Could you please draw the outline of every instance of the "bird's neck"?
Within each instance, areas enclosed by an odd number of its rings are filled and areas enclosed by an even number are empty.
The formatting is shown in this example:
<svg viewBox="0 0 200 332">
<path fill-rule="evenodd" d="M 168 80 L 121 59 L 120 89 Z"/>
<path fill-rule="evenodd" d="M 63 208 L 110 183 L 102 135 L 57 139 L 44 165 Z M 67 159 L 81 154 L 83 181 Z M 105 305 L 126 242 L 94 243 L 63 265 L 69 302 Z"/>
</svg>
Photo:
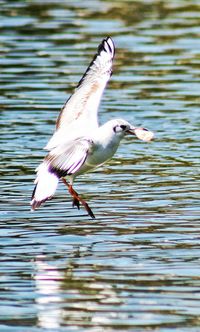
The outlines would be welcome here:
<svg viewBox="0 0 200 332">
<path fill-rule="evenodd" d="M 119 145 L 121 138 L 121 137 L 115 135 L 115 134 L 112 128 L 110 127 L 108 122 L 98 128 L 94 133 L 94 139 L 95 144 L 99 144 L 105 148 L 110 147 L 108 146 L 115 148 L 116 150 Z"/>
</svg>

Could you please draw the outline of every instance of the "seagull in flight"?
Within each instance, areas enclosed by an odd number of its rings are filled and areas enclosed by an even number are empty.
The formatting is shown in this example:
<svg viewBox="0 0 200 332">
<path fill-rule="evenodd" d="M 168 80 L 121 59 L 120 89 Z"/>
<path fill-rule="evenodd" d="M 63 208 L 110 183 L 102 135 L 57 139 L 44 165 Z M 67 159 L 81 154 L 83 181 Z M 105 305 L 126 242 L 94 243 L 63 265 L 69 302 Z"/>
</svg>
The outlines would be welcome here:
<svg viewBox="0 0 200 332">
<path fill-rule="evenodd" d="M 145 128 L 135 127 L 125 120 L 119 118 L 111 120 L 100 126 L 98 122 L 98 111 L 99 105 L 103 92 L 112 73 L 113 60 L 115 52 L 115 48 L 113 40 L 109 37 L 103 39 L 99 46 L 96 54 L 77 86 L 74 92 L 65 103 L 57 119 L 55 131 L 45 148 L 49 152 L 37 169 L 37 175 L 30 205 L 32 211 L 40 207 L 41 204 L 52 198 L 60 180 L 66 185 L 73 200 L 73 207 L 75 206 L 79 209 L 81 203 L 90 217 L 95 218 L 94 214 L 87 203 L 73 188 L 73 184 L 76 177 L 89 171 L 103 164 L 114 155 L 123 137 L 130 134 L 144 141 L 149 141 L 153 138 L 154 134 Z"/>
</svg>

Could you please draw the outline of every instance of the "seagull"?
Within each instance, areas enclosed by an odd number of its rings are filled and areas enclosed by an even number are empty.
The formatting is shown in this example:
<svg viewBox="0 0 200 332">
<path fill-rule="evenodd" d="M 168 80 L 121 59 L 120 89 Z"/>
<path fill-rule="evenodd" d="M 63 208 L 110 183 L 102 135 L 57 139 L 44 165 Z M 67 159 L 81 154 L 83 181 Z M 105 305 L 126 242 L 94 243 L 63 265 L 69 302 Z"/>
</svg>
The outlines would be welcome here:
<svg viewBox="0 0 200 332">
<path fill-rule="evenodd" d="M 115 51 L 114 43 L 110 36 L 102 40 L 92 61 L 77 86 L 74 92 L 65 103 L 57 119 L 55 132 L 44 149 L 48 150 L 48 153 L 37 169 L 37 175 L 30 205 L 32 211 L 40 207 L 41 204 L 52 198 L 60 180 L 64 183 L 73 199 L 72 205 L 80 209 L 81 203 L 90 217 L 95 219 L 95 216 L 88 204 L 73 188 L 74 181 L 76 177 L 94 169 L 112 158 L 124 136 L 131 134 L 144 141 L 149 141 L 154 137 L 154 133 L 145 128 L 139 127 L 135 127 L 123 119 L 112 119 L 100 126 L 98 122 L 98 111 L 99 105 L 103 92 L 112 73 L 112 68 Z"/>
</svg>

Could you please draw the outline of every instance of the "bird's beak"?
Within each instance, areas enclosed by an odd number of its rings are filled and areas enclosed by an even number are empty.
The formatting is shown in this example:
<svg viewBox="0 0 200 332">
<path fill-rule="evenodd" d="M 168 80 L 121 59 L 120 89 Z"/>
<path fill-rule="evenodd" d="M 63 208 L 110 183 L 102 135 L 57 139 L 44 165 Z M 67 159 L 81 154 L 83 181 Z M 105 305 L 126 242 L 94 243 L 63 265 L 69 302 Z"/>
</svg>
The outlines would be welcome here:
<svg viewBox="0 0 200 332">
<path fill-rule="evenodd" d="M 134 135 L 139 139 L 143 141 L 147 141 L 147 142 L 152 140 L 154 136 L 154 133 L 145 128 L 139 127 L 131 127 L 127 132 L 127 133 Z"/>
</svg>

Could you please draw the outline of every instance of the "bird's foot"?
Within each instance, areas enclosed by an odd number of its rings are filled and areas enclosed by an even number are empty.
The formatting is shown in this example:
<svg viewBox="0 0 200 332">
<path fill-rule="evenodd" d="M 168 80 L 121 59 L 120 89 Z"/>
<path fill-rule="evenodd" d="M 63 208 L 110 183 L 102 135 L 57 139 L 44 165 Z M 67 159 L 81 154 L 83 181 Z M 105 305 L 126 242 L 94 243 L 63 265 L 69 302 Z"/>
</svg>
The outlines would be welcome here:
<svg viewBox="0 0 200 332">
<path fill-rule="evenodd" d="M 73 188 L 71 184 L 69 184 L 63 177 L 62 179 L 63 183 L 68 187 L 69 192 L 73 198 L 72 206 L 74 207 L 75 205 L 79 210 L 80 208 L 80 202 L 83 205 L 89 216 L 93 219 L 95 219 L 95 215 L 93 213 L 91 209 L 85 200 L 83 200 Z"/>
<path fill-rule="evenodd" d="M 93 219 L 95 219 L 95 217 L 91 209 L 86 201 L 81 198 L 78 194 L 73 188 L 72 186 L 69 186 L 69 191 L 73 198 L 73 204 L 72 202 L 73 207 L 76 206 L 79 210 L 80 208 L 80 202 L 83 205 L 89 216 Z"/>
<path fill-rule="evenodd" d="M 95 215 L 93 213 L 91 209 L 87 203 L 88 202 L 86 202 L 82 199 L 79 201 L 82 203 L 86 210 L 89 216 L 93 219 L 95 219 Z"/>
<path fill-rule="evenodd" d="M 73 198 L 72 205 L 72 207 L 78 207 L 76 208 L 80 209 L 80 202 L 77 198 Z"/>
</svg>

